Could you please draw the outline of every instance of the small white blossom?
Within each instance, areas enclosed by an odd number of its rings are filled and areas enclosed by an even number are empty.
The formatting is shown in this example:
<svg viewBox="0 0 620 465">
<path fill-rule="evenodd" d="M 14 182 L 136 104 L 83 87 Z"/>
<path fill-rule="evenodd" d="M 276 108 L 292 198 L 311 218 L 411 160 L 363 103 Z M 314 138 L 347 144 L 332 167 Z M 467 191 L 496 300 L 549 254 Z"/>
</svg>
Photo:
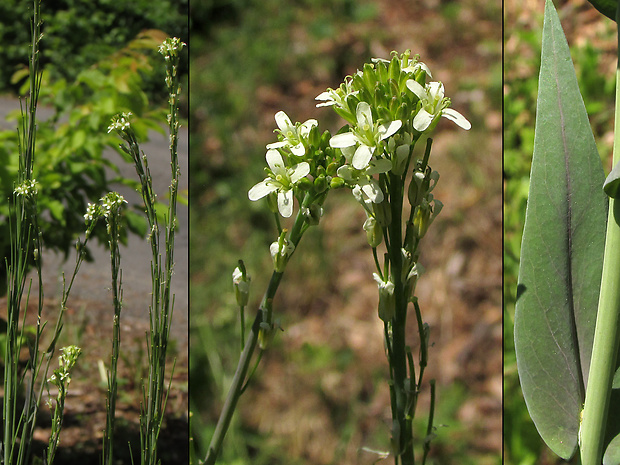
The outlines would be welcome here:
<svg viewBox="0 0 620 465">
<path fill-rule="evenodd" d="M 167 38 L 158 48 L 159 53 L 163 55 L 166 58 L 176 55 L 178 51 L 180 51 L 186 44 L 182 42 L 179 38 L 173 37 L 175 38 Z"/>
<path fill-rule="evenodd" d="M 19 196 L 23 196 L 36 195 L 38 192 L 37 182 L 34 178 L 30 180 L 26 180 L 21 184 L 14 189 L 14 193 Z"/>
<path fill-rule="evenodd" d="M 376 148 L 380 142 L 395 134 L 402 127 L 402 121 L 398 120 L 378 125 L 373 119 L 370 105 L 365 102 L 361 102 L 357 105 L 356 112 L 357 125 L 348 132 L 333 136 L 330 140 L 330 146 L 336 148 L 341 148 L 352 147 L 358 144 L 352 159 L 352 163 L 353 167 L 360 170 L 365 168 L 369 165 Z"/>
<path fill-rule="evenodd" d="M 101 205 L 101 214 L 107 219 L 113 211 L 116 211 L 121 208 L 122 204 L 127 202 L 124 197 L 116 192 L 110 192 L 100 199 Z"/>
<path fill-rule="evenodd" d="M 253 201 L 260 199 L 273 192 L 277 192 L 278 210 L 283 217 L 287 218 L 292 215 L 293 207 L 293 186 L 310 173 L 310 165 L 306 162 L 302 162 L 290 168 L 286 167 L 280 153 L 276 150 L 271 149 L 267 151 L 266 159 L 270 169 L 269 176 L 259 183 L 252 187 L 248 193 L 249 199 Z"/>
<path fill-rule="evenodd" d="M 450 100 L 444 97 L 444 85 L 440 82 L 431 82 L 424 87 L 415 80 L 409 79 L 406 84 L 408 88 L 421 100 L 422 107 L 413 119 L 413 127 L 418 131 L 423 132 L 430 127 L 433 122 L 438 115 L 442 116 L 454 122 L 460 127 L 466 130 L 471 129 L 471 124 L 465 117 L 455 110 L 447 107 L 450 105 Z"/>
<path fill-rule="evenodd" d="M 126 113 L 122 113 L 113 117 L 112 122 L 108 128 L 108 134 L 114 130 L 121 131 L 127 131 L 130 127 L 130 123 L 129 119 L 132 115 L 131 111 Z"/>
<path fill-rule="evenodd" d="M 312 128 L 318 125 L 317 119 L 310 119 L 299 125 L 293 125 L 290 119 L 284 111 L 278 111 L 275 116 L 275 120 L 278 126 L 280 134 L 284 137 L 284 140 L 266 145 L 266 149 L 272 149 L 289 147 L 292 153 L 297 156 L 304 156 L 306 149 L 304 145 L 303 140 L 307 138 Z"/>
<path fill-rule="evenodd" d="M 289 258 L 295 250 L 295 246 L 286 239 L 282 238 L 278 241 L 274 242 L 270 245 L 270 253 L 272 257 L 275 271 L 279 272 L 283 272 L 285 268 Z"/>
<path fill-rule="evenodd" d="M 352 79 L 348 78 L 341 86 L 341 87 L 335 90 L 330 88 L 318 95 L 315 99 L 323 102 L 317 103 L 316 107 L 330 106 L 334 105 L 343 109 L 347 109 L 346 101 L 349 96 L 356 95 L 360 92 L 351 90 Z"/>
</svg>

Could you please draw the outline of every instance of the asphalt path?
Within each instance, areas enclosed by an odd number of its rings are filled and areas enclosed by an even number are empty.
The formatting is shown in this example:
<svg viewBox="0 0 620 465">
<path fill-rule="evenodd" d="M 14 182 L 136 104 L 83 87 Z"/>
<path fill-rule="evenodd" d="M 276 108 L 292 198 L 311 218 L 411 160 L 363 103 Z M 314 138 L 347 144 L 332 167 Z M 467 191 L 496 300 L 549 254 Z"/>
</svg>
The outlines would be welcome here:
<svg viewBox="0 0 620 465">
<path fill-rule="evenodd" d="M 148 310 L 151 299 L 151 279 L 150 268 L 151 248 L 146 239 L 129 233 L 127 246 L 120 246 L 123 290 L 123 310 L 121 316 L 122 325 L 127 329 L 142 331 L 148 327 L 149 315 Z M 95 240 L 90 246 L 94 261 L 82 264 L 69 300 L 69 308 L 74 299 L 84 306 L 90 321 L 99 324 L 112 324 L 113 317 L 109 250 L 103 245 L 98 245 Z M 189 300 L 188 255 L 189 246 L 188 235 L 188 206 L 179 203 L 177 209 L 178 224 L 174 256 L 175 262 L 171 288 L 175 296 L 174 310 L 171 327 L 171 335 L 181 347 L 187 347 L 188 337 L 188 304 Z M 148 142 L 141 144 L 141 148 L 147 156 L 156 194 L 162 200 L 166 198 L 170 179 L 170 161 L 168 136 L 153 131 Z M 43 255 L 44 290 L 46 298 L 60 299 L 62 294 L 62 273 L 71 276 L 75 263 L 75 253 L 70 254 L 66 262 L 62 254 L 46 251 Z M 188 129 L 182 127 L 179 134 L 178 154 L 181 173 L 179 189 L 188 193 Z M 0 97 L 0 130 L 16 130 L 5 119 L 7 114 L 19 108 L 19 100 L 12 98 Z M 123 177 L 137 179 L 133 165 L 124 162 L 114 150 L 110 149 L 103 154 L 118 166 Z M 139 193 L 121 185 L 112 185 L 111 190 L 117 190 L 131 204 L 143 204 Z M 40 108 L 37 115 L 44 118 L 51 113 L 44 108 Z"/>
</svg>

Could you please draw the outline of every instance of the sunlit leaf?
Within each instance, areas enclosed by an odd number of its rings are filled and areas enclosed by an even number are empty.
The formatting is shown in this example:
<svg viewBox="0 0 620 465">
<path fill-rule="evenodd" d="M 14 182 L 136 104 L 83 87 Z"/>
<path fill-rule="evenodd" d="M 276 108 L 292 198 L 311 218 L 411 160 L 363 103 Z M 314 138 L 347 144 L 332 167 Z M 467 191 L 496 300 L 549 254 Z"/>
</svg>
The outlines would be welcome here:
<svg viewBox="0 0 620 465">
<path fill-rule="evenodd" d="M 519 276 L 519 293 L 515 314 L 515 344 L 520 381 L 529 412 L 542 438 L 553 451 L 564 459 L 570 458 L 577 449 L 580 414 L 583 405 L 591 353 L 603 258 L 607 201 L 602 189 L 604 174 L 577 81 L 568 46 L 552 2 L 547 0 L 545 12 L 535 140 L 529 195 L 523 238 Z"/>
</svg>

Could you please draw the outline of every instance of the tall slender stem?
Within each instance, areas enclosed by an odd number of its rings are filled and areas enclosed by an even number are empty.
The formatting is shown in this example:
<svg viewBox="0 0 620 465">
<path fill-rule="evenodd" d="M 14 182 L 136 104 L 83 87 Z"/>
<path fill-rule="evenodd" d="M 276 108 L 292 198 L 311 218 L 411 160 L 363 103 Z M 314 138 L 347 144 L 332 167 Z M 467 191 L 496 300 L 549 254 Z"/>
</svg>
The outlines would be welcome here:
<svg viewBox="0 0 620 465">
<path fill-rule="evenodd" d="M 403 465 L 413 465 L 415 461 L 413 450 L 411 424 L 406 415 L 407 407 L 407 392 L 406 388 L 407 372 L 406 338 L 405 334 L 408 298 L 402 278 L 402 218 L 403 182 L 400 176 L 390 174 L 390 181 L 389 185 L 391 214 L 392 220 L 389 229 L 390 246 L 388 251 L 391 267 L 391 279 L 394 284 L 394 298 L 395 312 L 392 322 L 391 366 L 393 374 L 394 392 L 396 411 L 394 416 L 393 435 L 393 440 L 397 441 L 398 450 L 394 450 L 396 463 L 401 459 Z"/>
<path fill-rule="evenodd" d="M 593 347 L 580 434 L 581 459 L 583 465 L 597 465 L 601 463 L 612 383 L 620 339 L 620 202 L 612 198 L 609 203 L 609 209 L 602 277 Z M 614 167 L 620 160 L 620 55 L 616 73 L 616 95 L 613 163 Z M 620 4 L 617 10 L 616 19 L 620 18 Z M 620 54 L 620 35 L 618 35 L 619 45 L 618 50 Z"/>
</svg>

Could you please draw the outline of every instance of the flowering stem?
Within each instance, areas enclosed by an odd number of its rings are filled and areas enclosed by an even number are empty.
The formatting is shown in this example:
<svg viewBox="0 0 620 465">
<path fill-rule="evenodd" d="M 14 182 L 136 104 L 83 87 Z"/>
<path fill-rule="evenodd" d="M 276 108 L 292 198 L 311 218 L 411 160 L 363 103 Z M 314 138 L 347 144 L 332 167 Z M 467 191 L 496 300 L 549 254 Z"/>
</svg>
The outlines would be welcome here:
<svg viewBox="0 0 620 465">
<path fill-rule="evenodd" d="M 393 418 L 394 422 L 392 432 L 395 449 L 395 463 L 399 464 L 399 457 L 404 465 L 413 465 L 414 461 L 411 425 L 411 419 L 406 415 L 407 395 L 406 383 L 407 377 L 407 357 L 405 332 L 408 297 L 402 281 L 402 218 L 403 184 L 401 177 L 390 173 L 389 180 L 390 205 L 392 220 L 388 228 L 390 243 L 388 251 L 391 269 L 391 278 L 394 285 L 394 316 L 390 322 L 392 331 L 391 345 L 391 356 L 389 360 L 393 375 Z"/>
<path fill-rule="evenodd" d="M 249 332 L 219 418 L 204 461 L 204 465 L 213 465 L 219 455 L 223 441 L 229 426 L 238 401 L 247 384 L 247 373 L 260 336 L 274 330 L 272 319 L 273 308 L 272 303 L 283 276 L 283 272 L 274 271 L 272 275 L 251 328 Z M 289 240 L 295 247 L 295 251 L 308 225 L 306 218 L 302 212 L 304 207 L 308 206 L 314 199 L 310 194 L 306 193 L 289 236 Z M 261 353 L 265 348 L 260 348 Z"/>
</svg>

